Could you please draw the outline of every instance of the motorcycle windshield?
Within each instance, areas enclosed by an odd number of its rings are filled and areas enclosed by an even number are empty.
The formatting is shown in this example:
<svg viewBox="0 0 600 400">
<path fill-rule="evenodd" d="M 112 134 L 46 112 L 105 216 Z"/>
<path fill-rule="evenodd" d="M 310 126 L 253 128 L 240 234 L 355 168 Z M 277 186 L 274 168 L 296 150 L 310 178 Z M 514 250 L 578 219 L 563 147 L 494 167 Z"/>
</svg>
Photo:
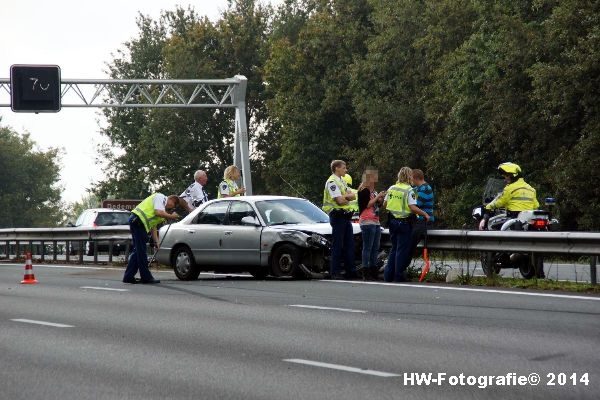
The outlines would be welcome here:
<svg viewBox="0 0 600 400">
<path fill-rule="evenodd" d="M 502 192 L 506 184 L 503 179 L 489 178 L 486 184 L 483 195 L 483 204 L 486 204 L 492 201 L 498 194 Z"/>
</svg>

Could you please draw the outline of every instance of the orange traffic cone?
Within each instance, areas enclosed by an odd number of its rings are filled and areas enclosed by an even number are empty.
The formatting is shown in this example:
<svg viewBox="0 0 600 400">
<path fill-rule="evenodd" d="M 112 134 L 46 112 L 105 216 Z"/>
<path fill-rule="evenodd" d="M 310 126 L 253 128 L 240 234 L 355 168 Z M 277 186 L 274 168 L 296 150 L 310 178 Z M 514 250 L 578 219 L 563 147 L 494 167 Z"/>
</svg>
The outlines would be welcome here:
<svg viewBox="0 0 600 400">
<path fill-rule="evenodd" d="M 26 261 L 24 278 L 21 282 L 21 284 L 37 284 L 38 282 L 35 278 L 33 273 L 32 266 L 32 257 L 31 252 L 27 252 L 26 255 Z"/>
</svg>

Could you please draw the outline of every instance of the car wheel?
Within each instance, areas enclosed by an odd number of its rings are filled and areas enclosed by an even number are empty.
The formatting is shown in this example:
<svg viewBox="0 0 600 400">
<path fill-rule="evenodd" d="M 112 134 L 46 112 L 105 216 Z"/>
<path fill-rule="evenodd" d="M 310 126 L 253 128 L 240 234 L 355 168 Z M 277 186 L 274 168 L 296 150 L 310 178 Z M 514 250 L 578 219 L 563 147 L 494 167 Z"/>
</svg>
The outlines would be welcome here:
<svg viewBox="0 0 600 400">
<path fill-rule="evenodd" d="M 194 280 L 198 279 L 200 272 L 200 268 L 195 262 L 191 250 L 187 246 L 183 246 L 175 249 L 173 254 L 172 263 L 174 270 L 176 276 L 181 280 L 187 281 Z"/>
<path fill-rule="evenodd" d="M 290 244 L 283 244 L 274 250 L 271 256 L 271 269 L 274 276 L 281 277 L 294 277 L 298 275 L 301 252 L 297 246 Z"/>
<path fill-rule="evenodd" d="M 491 276 L 493 274 L 498 274 L 502 268 L 496 263 L 496 253 L 492 252 L 481 252 L 481 263 L 483 271 L 487 276 Z M 490 271 L 494 271 L 491 274 Z"/>
</svg>

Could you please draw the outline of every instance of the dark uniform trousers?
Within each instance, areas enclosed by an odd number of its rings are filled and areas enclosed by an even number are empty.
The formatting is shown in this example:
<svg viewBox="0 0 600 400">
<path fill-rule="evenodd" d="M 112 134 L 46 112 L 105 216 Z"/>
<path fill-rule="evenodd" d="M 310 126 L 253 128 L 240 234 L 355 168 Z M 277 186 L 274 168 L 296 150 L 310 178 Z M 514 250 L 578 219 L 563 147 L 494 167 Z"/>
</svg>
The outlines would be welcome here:
<svg viewBox="0 0 600 400">
<path fill-rule="evenodd" d="M 389 282 L 395 281 L 398 282 L 402 282 L 406 281 L 406 260 L 410 257 L 411 241 L 412 227 L 407 218 L 401 219 L 390 217 L 389 222 L 390 239 L 391 239 L 392 246 L 384 272 L 384 281 Z"/>
<path fill-rule="evenodd" d="M 133 247 L 128 260 L 128 264 L 124 274 L 124 281 L 133 281 L 138 270 L 139 269 L 141 281 L 150 281 L 154 279 L 148 268 L 148 261 L 146 248 L 149 241 L 149 235 L 146 231 L 143 225 L 135 214 L 132 214 L 129 220 L 130 229 L 132 237 Z"/>
<path fill-rule="evenodd" d="M 341 274 L 341 261 L 344 260 L 344 268 L 346 272 L 346 278 L 349 279 L 356 277 L 356 270 L 354 264 L 354 238 L 351 220 L 353 212 L 346 212 L 340 209 L 334 209 L 329 213 L 330 223 L 332 230 L 332 244 L 331 255 L 330 272 L 333 278 Z"/>
</svg>

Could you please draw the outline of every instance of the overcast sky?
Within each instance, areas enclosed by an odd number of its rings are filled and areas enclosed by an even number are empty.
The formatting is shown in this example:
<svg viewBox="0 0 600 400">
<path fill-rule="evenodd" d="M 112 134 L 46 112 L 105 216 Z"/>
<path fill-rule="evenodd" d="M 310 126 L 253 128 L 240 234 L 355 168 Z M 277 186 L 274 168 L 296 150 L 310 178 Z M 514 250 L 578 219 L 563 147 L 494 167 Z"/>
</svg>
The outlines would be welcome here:
<svg viewBox="0 0 600 400">
<path fill-rule="evenodd" d="M 0 13 L 0 78 L 10 78 L 10 66 L 14 64 L 55 64 L 61 66 L 61 79 L 107 79 L 105 63 L 111 61 L 119 48 L 123 48 L 123 43 L 137 36 L 136 16 L 141 12 L 156 19 L 163 10 L 174 10 L 177 4 L 185 8 L 189 5 L 193 6 L 197 13 L 215 20 L 227 6 L 227 0 L 198 0 L 194 1 L 174 0 L 110 0 L 96 1 L 74 0 L 8 0 L 2 2 Z M 98 108 L 63 108 L 59 113 L 13 113 L 10 108 L 0 107 L 1 125 L 11 127 L 20 133 L 27 131 L 40 148 L 57 147 L 63 148 L 61 184 L 64 188 L 63 199 L 69 202 L 80 200 L 92 183 L 102 178 L 101 167 L 95 164 L 97 144 L 106 140 L 99 133 L 98 121 L 103 119 Z M 0 103 L 10 103 L 10 97 L 5 93 L 0 93 Z M 188 77 L 194 79 L 223 78 L 228 77 Z"/>
</svg>

